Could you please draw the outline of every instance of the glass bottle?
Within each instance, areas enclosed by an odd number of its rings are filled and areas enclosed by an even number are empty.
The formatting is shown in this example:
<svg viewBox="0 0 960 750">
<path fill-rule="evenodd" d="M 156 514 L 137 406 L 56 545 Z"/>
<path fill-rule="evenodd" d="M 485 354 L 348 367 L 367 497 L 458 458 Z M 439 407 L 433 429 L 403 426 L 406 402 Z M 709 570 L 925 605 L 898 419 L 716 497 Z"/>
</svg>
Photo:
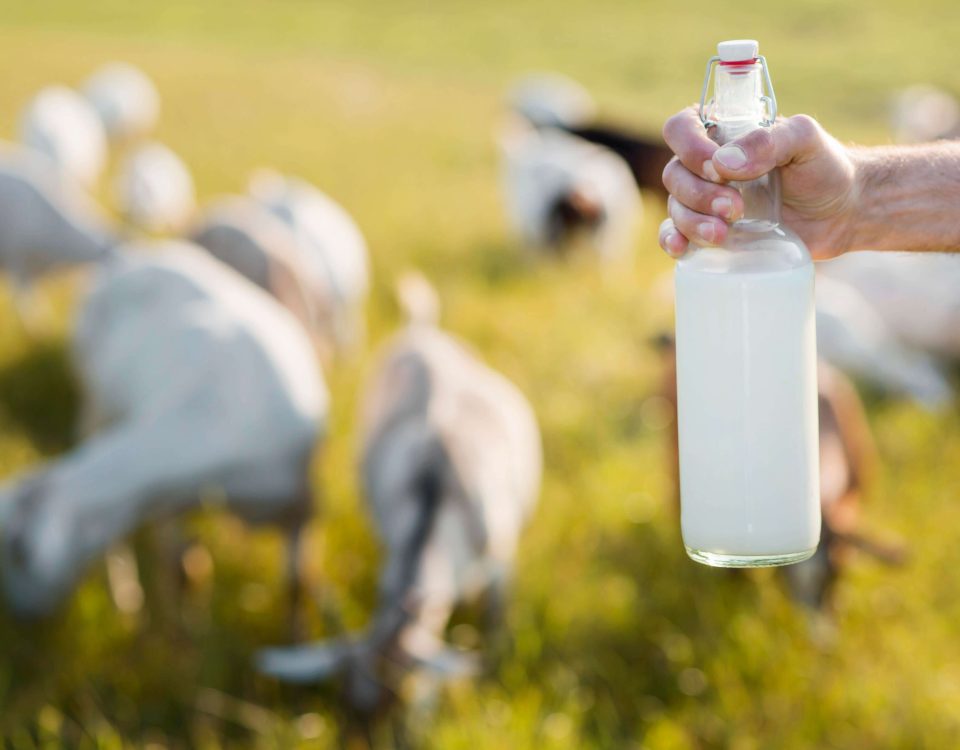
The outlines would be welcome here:
<svg viewBox="0 0 960 750">
<path fill-rule="evenodd" d="M 801 239 L 780 223 L 780 173 L 776 170 L 755 180 L 730 183 L 742 192 L 745 208 L 743 218 L 733 223 L 722 247 L 694 246 L 676 264 L 676 337 L 682 533 L 687 553 L 696 561 L 716 567 L 758 567 L 790 564 L 809 558 L 816 550 L 820 533 L 818 432 L 813 264 Z M 756 40 L 722 42 L 707 69 L 704 94 L 715 62 L 715 97 L 700 113 L 718 143 L 725 144 L 773 121 L 777 110 L 764 59 L 759 56 Z"/>
</svg>

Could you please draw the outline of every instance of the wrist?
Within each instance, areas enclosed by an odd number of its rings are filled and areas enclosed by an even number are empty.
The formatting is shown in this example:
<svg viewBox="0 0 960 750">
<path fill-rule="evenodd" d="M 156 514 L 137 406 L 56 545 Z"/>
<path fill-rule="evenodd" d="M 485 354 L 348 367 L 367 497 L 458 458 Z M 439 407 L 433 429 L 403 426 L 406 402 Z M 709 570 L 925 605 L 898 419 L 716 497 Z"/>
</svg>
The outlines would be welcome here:
<svg viewBox="0 0 960 750">
<path fill-rule="evenodd" d="M 837 249 L 838 253 L 875 248 L 877 240 L 883 237 L 884 233 L 880 227 L 881 222 L 877 220 L 875 186 L 877 182 L 877 166 L 876 159 L 871 157 L 870 149 L 856 146 L 846 146 L 845 151 L 853 170 L 853 176 L 845 219 L 845 231 Z"/>
<path fill-rule="evenodd" d="M 903 246 L 911 243 L 905 231 L 915 219 L 911 216 L 913 212 L 910 204 L 913 198 L 901 183 L 903 167 L 902 154 L 889 147 L 867 147 L 849 146 L 847 150 L 854 168 L 852 210 L 848 245 L 844 251 L 909 249 Z"/>
</svg>

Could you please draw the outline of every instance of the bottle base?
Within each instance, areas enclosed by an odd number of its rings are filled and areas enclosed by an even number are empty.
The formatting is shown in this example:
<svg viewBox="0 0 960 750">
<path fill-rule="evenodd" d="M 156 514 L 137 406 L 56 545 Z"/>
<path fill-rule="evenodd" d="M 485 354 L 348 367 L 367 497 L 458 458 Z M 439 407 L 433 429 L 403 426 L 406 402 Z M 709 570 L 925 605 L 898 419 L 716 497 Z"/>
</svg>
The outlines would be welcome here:
<svg viewBox="0 0 960 750">
<path fill-rule="evenodd" d="M 723 554 L 685 547 L 687 554 L 692 560 L 711 567 L 728 568 L 745 568 L 774 567 L 795 564 L 807 560 L 815 554 L 817 548 L 816 546 L 807 550 L 782 554 L 770 554 L 753 556 L 747 555 Z"/>
</svg>

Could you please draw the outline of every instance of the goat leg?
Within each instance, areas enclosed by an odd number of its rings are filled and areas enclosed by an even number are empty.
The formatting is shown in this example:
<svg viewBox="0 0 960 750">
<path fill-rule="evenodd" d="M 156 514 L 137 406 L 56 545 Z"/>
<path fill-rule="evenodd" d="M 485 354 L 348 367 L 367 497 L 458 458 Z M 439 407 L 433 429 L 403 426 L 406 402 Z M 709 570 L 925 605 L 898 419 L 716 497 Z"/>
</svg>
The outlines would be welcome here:
<svg viewBox="0 0 960 750">
<path fill-rule="evenodd" d="M 291 642 L 297 643 L 305 640 L 307 627 L 306 622 L 306 584 L 303 560 L 303 539 L 306 523 L 305 519 L 301 518 L 294 521 L 287 530 L 286 549 L 286 571 L 288 602 L 289 632 Z"/>
</svg>

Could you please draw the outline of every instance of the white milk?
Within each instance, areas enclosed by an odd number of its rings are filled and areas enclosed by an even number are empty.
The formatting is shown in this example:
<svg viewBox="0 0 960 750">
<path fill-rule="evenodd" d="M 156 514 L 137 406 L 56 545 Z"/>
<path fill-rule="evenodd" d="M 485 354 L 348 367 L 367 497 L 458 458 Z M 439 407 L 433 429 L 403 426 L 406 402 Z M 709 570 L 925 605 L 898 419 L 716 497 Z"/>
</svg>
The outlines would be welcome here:
<svg viewBox="0 0 960 750">
<path fill-rule="evenodd" d="M 793 563 L 814 553 L 820 535 L 816 361 L 813 288 L 814 272 L 809 257 L 778 229 L 779 237 L 765 236 L 743 252 L 700 248 L 676 265 L 676 339 L 683 539 L 691 558 L 714 565 L 745 566 Z"/>
</svg>

